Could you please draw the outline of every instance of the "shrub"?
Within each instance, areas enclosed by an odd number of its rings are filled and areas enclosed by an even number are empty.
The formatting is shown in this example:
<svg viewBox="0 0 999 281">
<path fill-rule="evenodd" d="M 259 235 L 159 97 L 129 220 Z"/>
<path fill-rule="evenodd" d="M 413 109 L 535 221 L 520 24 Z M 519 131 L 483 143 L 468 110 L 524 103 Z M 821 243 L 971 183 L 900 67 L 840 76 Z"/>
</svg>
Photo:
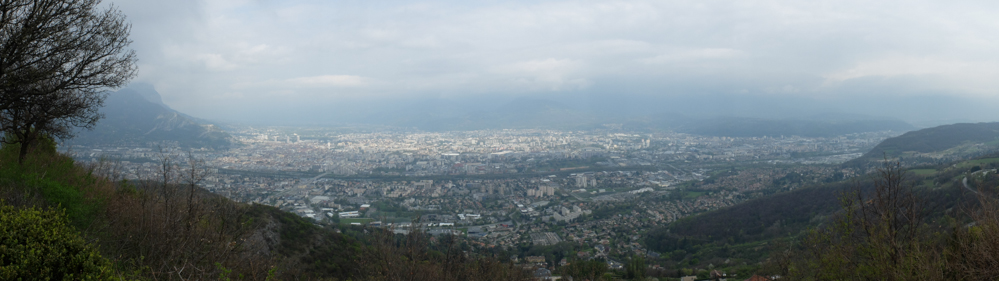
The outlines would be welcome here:
<svg viewBox="0 0 999 281">
<path fill-rule="evenodd" d="M 0 207 L 0 279 L 5 280 L 110 280 L 114 277 L 110 261 L 102 257 L 96 249 L 86 243 L 74 229 L 69 226 L 66 216 L 62 212 L 51 210 L 41 210 L 36 208 L 20 209 L 5 205 Z"/>
</svg>

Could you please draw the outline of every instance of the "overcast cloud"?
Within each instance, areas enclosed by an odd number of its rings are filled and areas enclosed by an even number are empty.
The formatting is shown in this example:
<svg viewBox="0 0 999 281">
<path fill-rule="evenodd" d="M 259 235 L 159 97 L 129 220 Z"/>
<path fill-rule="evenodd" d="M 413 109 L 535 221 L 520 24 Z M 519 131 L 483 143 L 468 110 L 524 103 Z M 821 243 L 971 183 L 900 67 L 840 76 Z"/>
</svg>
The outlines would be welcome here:
<svg viewBox="0 0 999 281">
<path fill-rule="evenodd" d="M 955 109 L 933 117 L 995 121 L 994 106 L 983 107 L 981 102 L 999 102 L 999 9 L 994 1 L 542 1 L 280 1 L 274 0 L 168 1 L 113 1 L 133 22 L 132 38 L 141 63 L 138 81 L 152 83 L 173 108 L 199 117 L 233 120 L 293 114 L 296 108 L 322 108 L 390 100 L 520 97 L 578 97 L 594 104 L 617 95 L 660 102 L 683 96 L 723 96 L 737 99 L 792 100 L 815 105 L 788 104 L 784 107 L 821 108 L 822 103 L 843 105 L 829 110 L 859 113 L 878 109 L 874 106 L 847 107 L 858 99 L 882 101 L 905 99 L 979 101 L 968 110 Z M 921 114 L 895 114 L 924 108 L 897 107 L 889 114 L 911 119 Z"/>
</svg>

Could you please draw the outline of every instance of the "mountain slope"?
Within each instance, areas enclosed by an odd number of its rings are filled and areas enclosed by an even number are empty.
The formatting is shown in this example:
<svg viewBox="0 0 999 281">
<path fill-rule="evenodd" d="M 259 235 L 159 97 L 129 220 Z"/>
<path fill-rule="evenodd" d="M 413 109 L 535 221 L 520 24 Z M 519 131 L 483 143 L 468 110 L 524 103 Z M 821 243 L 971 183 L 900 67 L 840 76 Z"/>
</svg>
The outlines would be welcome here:
<svg viewBox="0 0 999 281">
<path fill-rule="evenodd" d="M 819 184 L 748 201 L 732 206 L 684 218 L 663 227 L 651 230 L 644 234 L 644 242 L 649 249 L 665 254 L 671 254 L 667 259 L 678 262 L 695 258 L 704 263 L 723 261 L 728 259 L 752 263 L 763 262 L 778 241 L 791 241 L 804 236 L 812 229 L 817 229 L 827 225 L 842 212 L 841 196 L 858 188 L 866 194 L 874 189 L 872 182 L 873 175 L 831 183 Z M 907 173 L 908 182 L 915 185 L 915 193 L 924 203 L 927 222 L 936 227 L 947 227 L 948 216 L 958 216 L 962 206 L 974 205 L 977 199 L 962 184 L 961 179 L 976 167 L 980 169 L 990 169 L 999 166 L 999 162 L 993 158 L 947 163 L 923 169 L 918 174 L 912 170 Z"/>
<path fill-rule="evenodd" d="M 703 242 L 726 238 L 738 243 L 763 240 L 790 234 L 794 235 L 810 226 L 823 222 L 815 217 L 828 216 L 839 209 L 838 198 L 841 192 L 856 184 L 851 179 L 839 182 L 823 184 L 752 200 L 727 208 L 684 219 L 671 224 L 669 228 L 652 232 L 654 244 L 668 237 L 684 237 L 688 239 L 707 239 Z M 977 156 L 994 154 L 999 144 L 999 123 L 966 123 L 940 126 L 906 133 L 900 136 L 885 140 L 863 156 L 848 162 L 844 166 L 883 164 L 884 156 L 908 158 L 903 163 L 916 161 L 912 159 L 937 157 L 933 162 L 940 171 L 953 171 L 949 173 L 941 172 L 930 175 L 910 175 L 916 178 L 930 179 L 927 183 L 934 184 L 925 192 L 936 194 L 927 198 L 952 198 L 962 191 L 955 179 L 955 173 L 962 172 L 965 167 L 954 163 L 963 163 Z M 668 242 L 660 248 L 665 249 L 679 247 Z M 860 179 L 861 184 L 866 185 L 870 183 Z M 941 205 L 954 204 L 950 202 Z M 919 162 L 914 164 L 928 164 Z"/>
<path fill-rule="evenodd" d="M 667 226 L 651 230 L 644 235 L 644 241 L 649 248 L 662 253 L 674 262 L 695 260 L 713 262 L 732 260 L 759 262 L 766 259 L 776 241 L 790 241 L 801 237 L 811 229 L 820 228 L 841 212 L 840 197 L 855 188 L 868 192 L 873 189 L 872 180 L 876 173 L 861 177 L 830 183 L 824 183 L 747 201 L 736 205 L 681 219 Z M 884 141 L 862 157 L 843 165 L 844 169 L 859 164 L 866 170 L 874 165 L 883 165 L 884 157 L 899 159 L 903 166 L 921 165 L 905 174 L 906 182 L 914 185 L 916 196 L 925 203 L 926 222 L 935 227 L 949 227 L 948 222 L 959 216 L 955 210 L 978 203 L 972 190 L 976 187 L 995 187 L 999 179 L 996 175 L 977 171 L 986 171 L 999 167 L 999 124 L 994 123 L 948 125 L 911 132 Z M 973 178 L 969 188 L 968 178 Z"/>
<path fill-rule="evenodd" d="M 82 131 L 78 133 L 77 137 L 69 140 L 69 144 L 90 145 L 142 145 L 152 142 L 174 142 L 183 147 L 205 147 L 216 148 L 225 147 L 233 144 L 234 140 L 230 135 L 213 125 L 176 111 L 163 104 L 158 93 L 147 85 L 134 85 L 109 95 L 101 111 L 105 116 L 92 131 Z"/>
<path fill-rule="evenodd" d="M 999 150 L 999 121 L 990 123 L 963 123 L 946 125 L 909 132 L 899 136 L 887 139 L 862 156 L 845 164 L 849 166 L 861 166 L 882 160 L 886 156 L 890 158 L 902 157 L 905 164 L 915 165 L 945 161 L 950 161 L 987 154 Z"/>
</svg>

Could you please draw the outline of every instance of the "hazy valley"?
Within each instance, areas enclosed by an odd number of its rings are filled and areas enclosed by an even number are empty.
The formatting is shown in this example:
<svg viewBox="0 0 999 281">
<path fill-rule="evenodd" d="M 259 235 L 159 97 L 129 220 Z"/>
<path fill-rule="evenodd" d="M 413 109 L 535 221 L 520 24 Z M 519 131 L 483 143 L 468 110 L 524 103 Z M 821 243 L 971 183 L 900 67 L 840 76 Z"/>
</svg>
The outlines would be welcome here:
<svg viewBox="0 0 999 281">
<path fill-rule="evenodd" d="M 571 281 L 998 280 L 999 272 L 999 84 L 999 25 L 994 24 L 999 7 L 991 2 L 834 1 L 698 2 L 634 0 L 602 1 L 411 1 L 1 0 L 0 13 L 0 280 L 242 280 Z"/>
<path fill-rule="evenodd" d="M 563 130 L 558 125 L 522 124 L 526 128 L 428 131 L 394 127 L 293 127 L 199 124 L 199 119 L 168 111 L 146 116 L 110 112 L 115 105 L 109 105 L 109 120 L 119 114 L 134 124 L 154 124 L 139 142 L 93 145 L 80 142 L 64 147 L 64 153 L 81 161 L 111 166 L 119 178 L 137 182 L 154 181 L 163 175 L 163 162 L 179 163 L 178 169 L 189 169 L 188 159 L 197 159 L 195 168 L 209 171 L 197 184 L 206 190 L 244 204 L 271 206 L 322 226 L 338 229 L 384 228 L 402 234 L 413 232 L 458 236 L 475 252 L 523 264 L 525 258 L 554 271 L 575 261 L 600 260 L 611 270 L 621 270 L 634 256 L 645 257 L 650 275 L 668 277 L 719 269 L 736 278 L 756 273 L 768 258 L 767 241 L 778 241 L 817 226 L 837 210 L 837 195 L 887 159 L 898 159 L 908 167 L 930 167 L 999 153 L 999 136 L 992 123 L 949 125 L 909 132 L 882 129 L 910 127 L 872 121 L 831 122 L 729 118 L 702 123 L 708 135 L 677 132 L 660 127 L 634 131 L 615 123 L 587 130 Z M 225 128 L 224 146 L 178 140 L 201 140 L 210 132 L 162 129 L 170 122 L 162 116 L 185 116 L 190 128 Z M 115 134 L 125 131 L 108 126 L 88 133 L 121 140 Z M 821 135 L 768 135 L 764 132 L 807 132 L 818 125 Z M 952 187 L 940 191 L 960 194 L 965 189 Z M 993 157 L 979 162 L 995 166 Z M 841 126 L 843 135 L 828 126 Z M 919 177 L 932 174 L 920 169 Z M 543 115 L 551 109 L 540 107 Z"/>
</svg>

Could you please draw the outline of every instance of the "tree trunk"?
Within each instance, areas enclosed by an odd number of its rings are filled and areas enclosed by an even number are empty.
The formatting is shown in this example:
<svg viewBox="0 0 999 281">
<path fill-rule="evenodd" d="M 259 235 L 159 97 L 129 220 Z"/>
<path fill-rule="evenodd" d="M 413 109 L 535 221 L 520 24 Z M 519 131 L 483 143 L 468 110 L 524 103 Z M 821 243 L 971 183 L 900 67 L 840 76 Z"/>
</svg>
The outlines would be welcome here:
<svg viewBox="0 0 999 281">
<path fill-rule="evenodd" d="M 33 142 L 33 138 L 30 133 L 25 135 L 20 139 L 19 143 L 20 147 L 18 157 L 18 164 L 23 164 L 24 160 L 25 159 L 29 149 Z"/>
</svg>

